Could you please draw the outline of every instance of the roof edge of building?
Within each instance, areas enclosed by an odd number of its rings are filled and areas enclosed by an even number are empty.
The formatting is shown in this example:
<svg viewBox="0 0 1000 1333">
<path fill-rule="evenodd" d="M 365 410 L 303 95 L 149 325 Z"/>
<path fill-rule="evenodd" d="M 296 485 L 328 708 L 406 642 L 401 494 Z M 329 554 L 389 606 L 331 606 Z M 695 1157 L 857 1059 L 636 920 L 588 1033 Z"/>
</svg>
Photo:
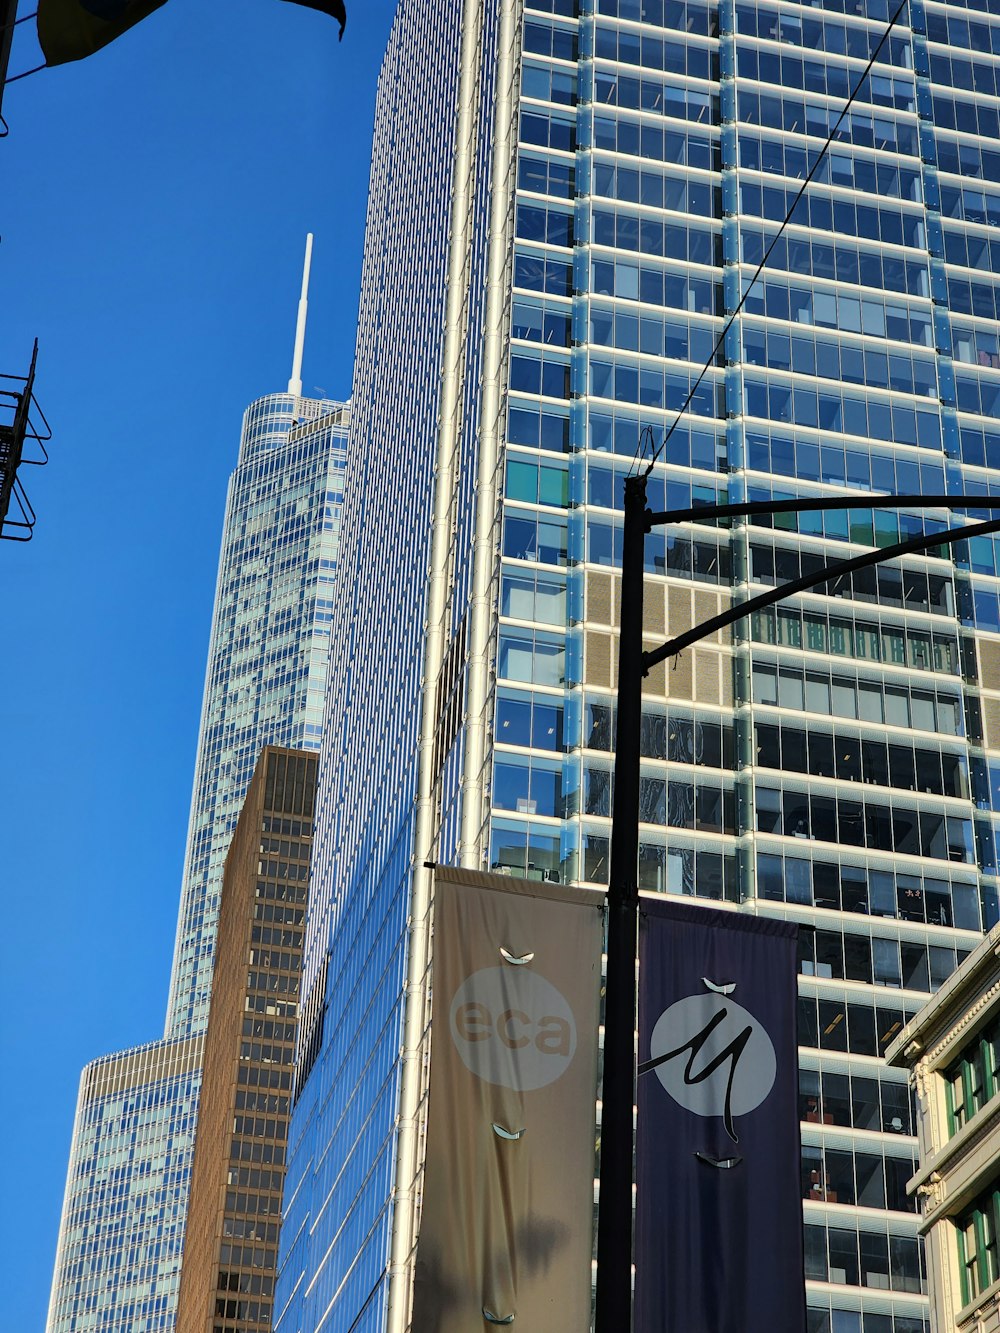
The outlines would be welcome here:
<svg viewBox="0 0 1000 1333">
<path fill-rule="evenodd" d="M 980 944 L 906 1025 L 885 1051 L 886 1063 L 898 1067 L 911 1067 L 917 1057 L 933 1052 L 935 1047 L 942 1044 L 951 1045 L 945 1038 L 956 1031 L 956 1021 L 963 1017 L 962 1011 L 968 1008 L 965 998 L 971 990 L 982 990 L 981 982 L 992 972 L 996 974 L 995 981 L 1000 982 L 1000 923 L 984 937 Z M 992 1005 L 984 998 L 968 1019 L 977 1018 Z M 997 990 L 992 1002 L 1000 1004 L 1000 989 Z M 958 1023 L 958 1030 L 964 1029 L 968 1023 Z"/>
</svg>

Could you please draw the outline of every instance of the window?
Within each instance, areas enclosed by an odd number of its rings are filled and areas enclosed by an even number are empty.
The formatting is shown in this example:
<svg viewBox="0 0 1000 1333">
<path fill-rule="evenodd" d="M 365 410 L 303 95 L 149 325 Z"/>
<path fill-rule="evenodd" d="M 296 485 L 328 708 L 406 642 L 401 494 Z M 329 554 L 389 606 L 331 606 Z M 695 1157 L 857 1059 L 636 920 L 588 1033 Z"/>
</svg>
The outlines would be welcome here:
<svg viewBox="0 0 1000 1333">
<path fill-rule="evenodd" d="M 565 648 L 562 642 L 553 636 L 547 636 L 540 632 L 533 634 L 523 632 L 505 631 L 500 636 L 499 671 L 500 677 L 519 682 L 555 686 L 564 684 Z"/>
<path fill-rule="evenodd" d="M 982 1032 L 964 1049 L 959 1057 L 946 1073 L 950 1133 L 957 1133 L 990 1100 L 1000 1091 L 1000 1082 L 997 1077 L 997 1054 L 1000 1043 L 1000 1022 L 994 1022 L 989 1028 Z"/>
<path fill-rule="evenodd" d="M 956 1220 L 962 1285 L 963 1303 L 970 1302 L 1000 1277 L 997 1256 L 997 1218 L 1000 1205 L 1000 1191 L 992 1187 L 976 1199 L 970 1208 Z"/>
<path fill-rule="evenodd" d="M 801 1152 L 802 1175 L 802 1198 L 814 1201 L 857 1205 L 873 1208 L 888 1208 L 893 1211 L 915 1212 L 915 1203 L 906 1197 L 905 1184 L 914 1167 L 913 1156 L 881 1155 L 803 1144 Z M 908 1289 L 906 1282 L 921 1283 L 918 1254 L 911 1252 L 899 1256 L 898 1275 L 892 1283 L 899 1289 Z M 844 1270 L 851 1275 L 830 1280 L 850 1282 L 854 1286 L 858 1282 L 856 1238 L 852 1246 L 841 1232 L 838 1253 L 842 1259 L 853 1252 L 855 1258 L 852 1264 L 834 1263 L 832 1251 L 830 1267 Z"/>
</svg>

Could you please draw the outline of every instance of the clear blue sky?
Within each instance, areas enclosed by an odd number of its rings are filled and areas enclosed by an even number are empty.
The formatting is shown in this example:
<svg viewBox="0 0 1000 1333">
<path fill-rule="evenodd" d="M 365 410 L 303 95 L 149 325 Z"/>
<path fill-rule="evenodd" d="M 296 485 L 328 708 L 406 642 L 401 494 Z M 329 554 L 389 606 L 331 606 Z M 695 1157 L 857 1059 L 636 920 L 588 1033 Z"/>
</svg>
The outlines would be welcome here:
<svg viewBox="0 0 1000 1333">
<path fill-rule="evenodd" d="M 277 0 L 174 0 L 98 55 L 7 86 L 2 109 L 11 131 L 0 146 L 0 371 L 24 373 L 35 335 L 40 343 L 37 394 L 54 430 L 49 467 L 25 471 L 39 523 L 31 544 L 0 543 L 0 891 L 5 906 L 0 948 L 4 1161 L 1 1326 L 17 1333 L 44 1328 L 79 1073 L 85 1061 L 162 1033 L 226 482 L 235 461 L 242 410 L 254 397 L 286 388 L 305 235 L 316 236 L 303 384 L 340 398 L 350 392 L 376 78 L 394 7 L 393 0 L 348 0 L 348 29 L 340 45 L 332 18 Z M 39 62 L 31 24 L 23 24 L 15 41 L 11 74 Z"/>
</svg>

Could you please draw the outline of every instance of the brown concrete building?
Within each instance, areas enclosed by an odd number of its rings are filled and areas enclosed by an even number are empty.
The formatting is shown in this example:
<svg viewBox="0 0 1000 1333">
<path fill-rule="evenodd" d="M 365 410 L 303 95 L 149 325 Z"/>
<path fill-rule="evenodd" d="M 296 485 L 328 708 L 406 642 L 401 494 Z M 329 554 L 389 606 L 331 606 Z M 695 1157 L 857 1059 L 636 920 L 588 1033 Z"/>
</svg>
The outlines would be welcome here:
<svg viewBox="0 0 1000 1333">
<path fill-rule="evenodd" d="M 177 1319 L 178 1333 L 262 1333 L 272 1327 L 274 1287 L 291 1102 L 300 974 L 312 839 L 317 757 L 304 752 L 267 746 L 258 761 L 225 865 L 208 1026 Z"/>
</svg>

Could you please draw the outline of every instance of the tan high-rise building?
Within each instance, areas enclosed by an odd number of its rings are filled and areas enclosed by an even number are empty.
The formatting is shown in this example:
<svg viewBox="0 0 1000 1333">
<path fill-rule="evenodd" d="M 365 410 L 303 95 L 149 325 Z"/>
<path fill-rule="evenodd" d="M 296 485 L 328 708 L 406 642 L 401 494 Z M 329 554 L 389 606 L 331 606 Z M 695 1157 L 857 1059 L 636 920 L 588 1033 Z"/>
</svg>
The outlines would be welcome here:
<svg viewBox="0 0 1000 1333">
<path fill-rule="evenodd" d="M 307 901 L 317 764 L 315 754 L 267 746 L 259 758 L 225 865 L 186 1236 L 177 1317 L 178 1333 L 231 1333 L 270 1330 L 292 1085 L 303 933 Z"/>
</svg>

